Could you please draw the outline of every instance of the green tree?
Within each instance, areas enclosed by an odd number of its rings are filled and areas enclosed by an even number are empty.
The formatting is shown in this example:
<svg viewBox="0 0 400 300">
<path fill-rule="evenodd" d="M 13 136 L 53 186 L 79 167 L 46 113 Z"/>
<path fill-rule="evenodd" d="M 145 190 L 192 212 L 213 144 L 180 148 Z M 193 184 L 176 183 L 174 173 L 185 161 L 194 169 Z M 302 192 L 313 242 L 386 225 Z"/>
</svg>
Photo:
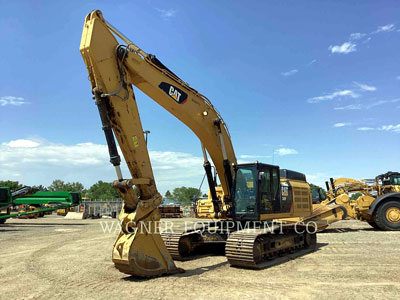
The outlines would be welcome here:
<svg viewBox="0 0 400 300">
<path fill-rule="evenodd" d="M 77 192 L 83 193 L 82 192 L 84 191 L 84 187 L 82 183 L 77 182 L 73 182 L 71 183 L 67 183 L 66 185 L 68 189 L 68 191 Z"/>
<path fill-rule="evenodd" d="M 325 189 L 324 189 L 319 186 L 312 183 L 309 183 L 310 187 L 313 188 L 320 188 L 325 192 L 326 192 Z"/>
<path fill-rule="evenodd" d="M 86 194 L 86 196 L 93 200 L 97 199 L 104 200 L 119 198 L 119 195 L 117 191 L 113 188 L 111 183 L 104 182 L 100 180 L 89 188 Z"/>
<path fill-rule="evenodd" d="M 360 196 L 364 195 L 362 193 L 358 192 L 353 194 L 352 194 L 350 198 L 352 200 L 357 200 Z"/>
<path fill-rule="evenodd" d="M 63 191 L 78 192 L 82 193 L 84 191 L 84 187 L 82 183 L 76 182 L 68 183 L 70 182 L 65 183 L 64 181 L 57 179 L 52 182 L 52 183 L 48 188 L 49 191 Z"/>
<path fill-rule="evenodd" d="M 12 192 L 13 192 L 23 187 L 24 186 L 17 181 L 12 181 L 8 180 L 6 181 L 0 181 L 0 186 L 3 187 L 9 187 L 11 191 Z"/>
<path fill-rule="evenodd" d="M 38 185 L 36 186 L 32 186 L 33 189 L 40 191 L 48 191 L 48 188 L 42 185 Z"/>
<path fill-rule="evenodd" d="M 316 188 L 320 188 L 321 189 L 324 196 L 326 197 L 326 193 L 327 193 L 325 189 L 318 186 L 314 184 L 310 183 L 309 184 L 311 189 Z"/>
<path fill-rule="evenodd" d="M 171 199 L 172 199 L 183 205 L 189 205 L 194 201 L 201 196 L 201 191 L 199 191 L 199 189 L 191 187 L 179 187 L 181 188 L 176 188 L 173 190 Z"/>
<path fill-rule="evenodd" d="M 168 190 L 167 190 L 165 194 L 165 198 L 171 198 L 172 196 L 171 192 Z"/>
<path fill-rule="evenodd" d="M 62 191 L 66 190 L 66 186 L 64 182 L 64 181 L 57 179 L 55 181 L 54 179 L 52 183 L 49 187 L 48 185 L 48 190 L 51 191 Z"/>
</svg>

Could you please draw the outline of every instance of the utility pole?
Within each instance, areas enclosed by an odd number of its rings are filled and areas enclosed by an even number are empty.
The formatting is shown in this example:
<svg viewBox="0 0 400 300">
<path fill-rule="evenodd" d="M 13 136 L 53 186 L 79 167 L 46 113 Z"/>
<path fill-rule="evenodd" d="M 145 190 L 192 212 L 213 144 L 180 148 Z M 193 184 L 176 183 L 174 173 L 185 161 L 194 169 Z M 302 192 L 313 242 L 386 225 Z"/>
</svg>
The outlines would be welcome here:
<svg viewBox="0 0 400 300">
<path fill-rule="evenodd" d="M 150 131 L 149 130 L 145 130 L 143 133 L 145 134 L 145 140 L 147 146 L 148 134 L 150 134 Z"/>
</svg>

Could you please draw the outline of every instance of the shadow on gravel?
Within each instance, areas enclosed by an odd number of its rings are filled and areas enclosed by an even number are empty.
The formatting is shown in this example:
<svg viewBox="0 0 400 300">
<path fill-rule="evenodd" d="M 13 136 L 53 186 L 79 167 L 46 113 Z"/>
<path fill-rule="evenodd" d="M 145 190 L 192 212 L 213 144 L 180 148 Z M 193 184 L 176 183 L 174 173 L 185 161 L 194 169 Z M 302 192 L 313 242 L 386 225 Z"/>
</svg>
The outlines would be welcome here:
<svg viewBox="0 0 400 300">
<path fill-rule="evenodd" d="M 180 274 L 177 274 L 174 276 L 179 277 L 188 277 L 196 275 L 200 275 L 206 272 L 214 270 L 225 265 L 226 265 L 230 264 L 226 261 L 213 265 L 204 267 L 199 267 L 195 269 L 189 270 L 185 270 L 185 272 Z"/>
<path fill-rule="evenodd" d="M 372 228 L 342 228 L 326 229 L 319 233 L 317 234 L 324 233 L 337 233 L 354 232 L 367 232 L 369 231 L 374 232 L 374 231 L 378 232 L 382 230 L 378 230 L 371 227 Z"/>
<path fill-rule="evenodd" d="M 4 224 L 8 227 L 21 227 L 19 226 L 26 227 L 32 226 L 35 227 L 40 227 L 59 226 L 86 226 L 91 224 L 75 223 L 35 223 L 10 223 L 8 224 Z"/>
<path fill-rule="evenodd" d="M 228 262 L 226 261 L 211 266 L 201 267 L 195 269 L 189 270 L 185 270 L 185 272 L 172 275 L 170 275 L 160 276 L 163 277 L 167 276 L 170 277 L 188 277 L 198 275 L 200 275 L 206 272 L 211 271 L 220 267 L 228 264 Z M 126 281 L 135 282 L 145 282 L 153 279 L 158 277 L 143 278 L 134 275 L 122 278 L 122 280 Z"/>
<path fill-rule="evenodd" d="M 318 243 L 318 241 L 316 247 L 315 251 L 317 251 L 321 248 L 326 246 L 330 244 L 328 243 Z"/>
<path fill-rule="evenodd" d="M 301 251 L 281 257 L 277 257 L 276 259 L 266 262 L 261 265 L 259 269 L 245 269 L 247 270 L 256 272 L 266 268 L 279 265 L 285 263 L 289 261 L 312 253 L 317 251 L 323 247 L 327 246 L 329 243 L 317 243 L 314 250 L 309 249 Z M 226 261 L 210 266 L 200 267 L 190 270 L 185 270 L 185 272 L 173 275 L 169 275 L 167 276 L 182 277 L 188 277 L 202 274 L 206 272 L 214 270 L 225 265 L 229 265 L 228 261 Z M 134 276 L 123 277 L 122 280 L 136 282 L 145 282 L 154 278 L 145 278 Z M 208 255 L 197 255 L 193 257 L 190 260 L 201 258 L 208 256 L 224 256 L 223 252 L 221 253 L 221 249 L 219 249 L 218 253 L 212 253 Z M 236 267 L 230 266 L 233 268 L 239 268 L 241 267 Z"/>
<path fill-rule="evenodd" d="M 27 231 L 23 229 L 9 229 L 9 227 L 5 226 L 0 226 L 0 232 L 14 232 Z"/>
</svg>

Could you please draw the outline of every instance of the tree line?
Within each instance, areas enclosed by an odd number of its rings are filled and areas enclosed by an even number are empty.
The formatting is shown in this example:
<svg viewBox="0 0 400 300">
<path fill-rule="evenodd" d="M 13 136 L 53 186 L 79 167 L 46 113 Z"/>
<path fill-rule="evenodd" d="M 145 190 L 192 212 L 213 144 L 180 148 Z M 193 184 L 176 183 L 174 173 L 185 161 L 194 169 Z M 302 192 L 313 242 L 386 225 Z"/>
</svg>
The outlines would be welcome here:
<svg viewBox="0 0 400 300">
<path fill-rule="evenodd" d="M 175 188 L 172 192 L 172 194 L 168 189 L 165 194 L 165 198 L 172 200 L 182 205 L 190 205 L 194 202 L 200 197 L 207 197 L 207 193 L 202 195 L 201 191 L 197 188 L 190 187 L 186 187 L 182 186 L 183 187 Z"/>
<path fill-rule="evenodd" d="M 101 180 L 94 184 L 87 190 L 81 182 L 65 182 L 59 179 L 55 179 L 48 187 L 42 185 L 34 186 L 32 188 L 42 191 L 61 191 L 78 192 L 82 194 L 82 196 L 90 199 L 107 200 L 119 198 L 118 192 L 113 188 L 111 183 L 105 182 Z M 184 186 L 173 189 L 172 193 L 168 190 L 165 194 L 165 198 L 173 201 L 181 205 L 189 205 L 200 197 L 207 197 L 207 193 L 202 195 L 199 189 L 191 187 L 185 187 Z M 21 188 L 25 185 L 17 181 L 7 181 L 0 181 L 0 186 L 5 187 L 9 187 L 12 192 Z"/>
<path fill-rule="evenodd" d="M 78 182 L 65 182 L 61 180 L 57 179 L 53 181 L 51 185 L 47 186 L 40 185 L 36 186 L 31 186 L 35 189 L 42 191 L 62 191 L 77 192 L 81 193 L 83 197 L 86 197 L 90 199 L 97 199 L 101 200 L 114 199 L 119 198 L 118 192 L 113 188 L 111 183 L 105 182 L 101 180 L 94 184 L 87 190 L 82 183 Z M 24 185 L 17 181 L 11 181 L 0 181 L 0 186 L 9 187 L 12 192 L 19 189 L 23 187 Z"/>
</svg>

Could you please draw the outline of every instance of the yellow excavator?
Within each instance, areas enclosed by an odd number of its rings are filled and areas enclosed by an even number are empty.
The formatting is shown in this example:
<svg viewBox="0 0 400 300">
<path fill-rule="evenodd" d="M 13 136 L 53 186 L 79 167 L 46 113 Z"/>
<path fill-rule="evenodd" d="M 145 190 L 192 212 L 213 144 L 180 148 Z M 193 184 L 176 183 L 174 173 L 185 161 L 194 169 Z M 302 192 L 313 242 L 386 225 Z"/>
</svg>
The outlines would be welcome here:
<svg viewBox="0 0 400 300">
<path fill-rule="evenodd" d="M 327 194 L 321 193 L 321 189 L 315 189 L 314 196 L 314 201 L 319 202 L 318 206 L 322 207 L 334 204 L 344 208 L 346 212 L 346 217 L 366 222 L 376 229 L 388 231 L 400 230 L 400 173 L 390 171 L 375 177 L 375 179 L 363 181 L 349 178 L 340 178 L 336 179 L 330 178 L 330 183 L 326 181 Z M 357 199 L 351 199 L 352 194 L 358 194 Z M 336 221 L 340 221 L 339 217 Z"/>
<path fill-rule="evenodd" d="M 309 186 L 303 174 L 288 170 L 281 170 L 276 166 L 260 163 L 238 164 L 236 158 L 227 126 L 220 115 L 209 100 L 177 76 L 153 55 L 146 53 L 105 20 L 101 12 L 97 10 L 90 13 L 85 19 L 80 47 L 80 51 L 87 68 L 94 98 L 98 109 L 108 147 L 111 162 L 116 169 L 117 179 L 113 183 L 124 202 L 119 218 L 122 229 L 115 242 L 112 253 L 112 259 L 117 269 L 124 273 L 147 277 L 183 272 L 175 264 L 173 258 L 182 259 L 208 243 L 222 242 L 225 246 L 225 253 L 230 265 L 257 269 L 279 256 L 302 254 L 315 249 L 316 243 L 315 228 L 307 224 L 287 223 L 274 223 L 274 219 L 303 217 L 311 214 L 312 206 Z M 160 214 L 158 208 L 162 201 L 156 185 L 134 93 L 134 85 L 191 129 L 200 140 L 213 208 L 213 222 L 179 232 L 160 232 Z M 118 142 L 130 172 L 130 179 L 123 178 L 120 166 L 121 162 L 114 136 Z M 215 185 L 209 155 L 219 176 L 220 186 L 218 194 Z M 137 188 L 139 196 L 133 191 L 133 185 Z M 119 45 L 117 38 L 124 43 Z"/>
</svg>

